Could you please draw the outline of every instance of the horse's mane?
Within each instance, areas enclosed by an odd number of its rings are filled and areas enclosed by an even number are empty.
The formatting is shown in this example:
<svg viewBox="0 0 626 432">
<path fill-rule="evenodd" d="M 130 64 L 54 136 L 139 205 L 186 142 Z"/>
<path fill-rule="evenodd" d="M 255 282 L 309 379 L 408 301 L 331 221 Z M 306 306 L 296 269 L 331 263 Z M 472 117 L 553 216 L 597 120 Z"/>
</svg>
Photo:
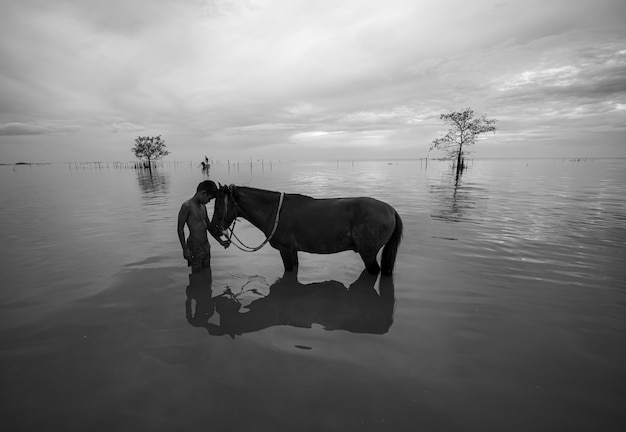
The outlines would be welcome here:
<svg viewBox="0 0 626 432">
<path fill-rule="evenodd" d="M 238 189 L 244 189 L 263 193 L 280 194 L 281 192 L 273 190 L 264 189 L 248 186 L 242 186 L 230 185 L 229 187 L 231 190 L 235 199 L 239 199 L 238 193 Z M 286 193 L 290 198 L 311 200 L 315 198 L 310 196 L 297 193 Z"/>
</svg>

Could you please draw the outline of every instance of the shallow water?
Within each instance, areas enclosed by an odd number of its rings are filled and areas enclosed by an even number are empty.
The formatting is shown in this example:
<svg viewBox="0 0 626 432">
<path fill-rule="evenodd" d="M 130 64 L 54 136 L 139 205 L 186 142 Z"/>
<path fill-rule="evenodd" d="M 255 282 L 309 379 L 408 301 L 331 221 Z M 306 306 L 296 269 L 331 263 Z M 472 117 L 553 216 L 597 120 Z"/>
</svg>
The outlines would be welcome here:
<svg viewBox="0 0 626 432">
<path fill-rule="evenodd" d="M 252 255 L 213 243 L 212 273 L 190 278 L 176 235 L 176 217 L 180 204 L 190 197 L 204 174 L 191 163 L 173 164 L 148 172 L 102 166 L 57 165 L 0 167 L 0 260 L 0 391 L 3 423 L 11 430 L 205 430 L 209 429 L 287 431 L 406 430 L 624 430 L 626 398 L 626 160 L 619 160 L 475 161 L 457 182 L 444 162 L 264 163 L 213 166 L 211 180 L 322 197 L 371 196 L 392 204 L 402 216 L 405 228 L 394 277 L 375 280 L 363 274 L 361 258 L 350 252 L 333 255 L 301 255 L 298 279 L 284 278 L 279 253 L 268 246 Z M 261 243 L 263 235 L 243 221 L 236 226 L 239 238 L 252 245 Z"/>
</svg>

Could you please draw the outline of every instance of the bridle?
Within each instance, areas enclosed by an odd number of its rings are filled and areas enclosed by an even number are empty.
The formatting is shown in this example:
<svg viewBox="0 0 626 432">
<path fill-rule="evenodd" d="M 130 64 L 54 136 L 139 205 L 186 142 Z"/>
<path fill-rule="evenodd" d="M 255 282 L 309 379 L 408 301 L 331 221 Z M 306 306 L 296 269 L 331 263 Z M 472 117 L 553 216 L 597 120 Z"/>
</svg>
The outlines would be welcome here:
<svg viewBox="0 0 626 432">
<path fill-rule="evenodd" d="M 277 229 L 279 221 L 280 213 L 284 200 L 285 193 L 281 192 L 279 200 L 277 212 L 273 228 L 269 236 L 257 247 L 251 247 L 246 245 L 238 238 L 234 232 L 234 228 L 238 217 L 234 219 L 230 226 L 225 229 L 220 226 L 219 228 L 222 232 L 227 231 L 228 233 L 226 236 L 228 242 L 229 242 L 239 249 L 245 252 L 254 252 L 259 250 L 269 242 L 273 237 Z M 233 189 L 236 187 L 232 185 L 227 187 L 229 192 L 224 197 L 224 213 L 222 219 L 224 222 L 228 209 L 228 197 L 230 196 L 235 207 L 242 208 L 235 199 Z M 232 241 L 233 238 L 237 240 L 238 244 Z"/>
</svg>

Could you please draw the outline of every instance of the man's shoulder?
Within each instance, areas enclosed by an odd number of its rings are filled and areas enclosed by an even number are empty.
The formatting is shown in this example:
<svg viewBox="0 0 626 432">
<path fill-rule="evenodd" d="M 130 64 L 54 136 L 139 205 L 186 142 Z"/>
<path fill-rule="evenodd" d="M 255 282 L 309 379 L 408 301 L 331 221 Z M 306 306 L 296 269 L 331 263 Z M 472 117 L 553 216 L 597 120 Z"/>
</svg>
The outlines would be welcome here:
<svg viewBox="0 0 626 432">
<path fill-rule="evenodd" d="M 182 203 L 181 208 L 181 210 L 186 209 L 190 209 L 192 206 L 192 200 L 190 199 Z"/>
</svg>

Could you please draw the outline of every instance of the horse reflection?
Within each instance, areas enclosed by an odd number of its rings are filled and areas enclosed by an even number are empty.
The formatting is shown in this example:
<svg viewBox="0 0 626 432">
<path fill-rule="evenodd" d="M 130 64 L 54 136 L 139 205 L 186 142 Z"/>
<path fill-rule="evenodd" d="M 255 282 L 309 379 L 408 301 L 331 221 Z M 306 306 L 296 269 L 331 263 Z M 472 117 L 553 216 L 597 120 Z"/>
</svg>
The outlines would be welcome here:
<svg viewBox="0 0 626 432">
<path fill-rule="evenodd" d="M 199 276 L 190 275 L 190 284 L 187 290 L 186 315 L 189 323 L 194 326 L 206 328 L 209 334 L 216 336 L 223 335 L 235 336 L 262 330 L 269 327 L 285 325 L 303 328 L 311 328 L 313 324 L 319 324 L 326 330 L 344 330 L 356 333 L 385 334 L 392 325 L 395 302 L 393 279 L 389 277 L 381 277 L 378 291 L 374 288 L 377 278 L 364 270 L 358 279 L 348 288 L 338 281 L 328 281 L 301 285 L 293 273 L 287 273 L 269 287 L 269 294 L 251 302 L 245 309 L 235 296 L 228 292 L 213 297 L 210 286 L 210 278 L 200 272 Z M 214 323 L 212 318 L 216 311 L 219 316 L 219 324 Z M 196 304 L 195 311 L 191 309 L 193 300 Z"/>
</svg>

